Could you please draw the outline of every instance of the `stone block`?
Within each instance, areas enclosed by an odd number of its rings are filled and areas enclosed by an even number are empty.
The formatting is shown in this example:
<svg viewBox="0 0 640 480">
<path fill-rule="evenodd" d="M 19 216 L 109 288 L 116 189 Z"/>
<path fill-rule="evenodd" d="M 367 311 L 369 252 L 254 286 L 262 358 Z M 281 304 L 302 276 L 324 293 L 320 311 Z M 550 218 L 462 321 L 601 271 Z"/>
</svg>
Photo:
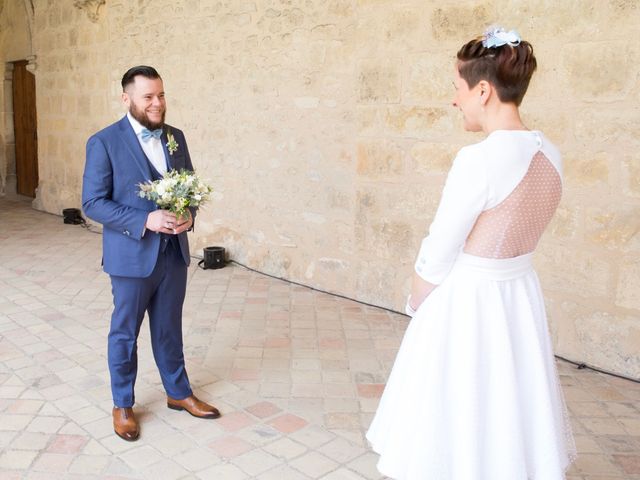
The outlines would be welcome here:
<svg viewBox="0 0 640 480">
<path fill-rule="evenodd" d="M 77 46 L 78 40 L 78 30 L 77 28 L 73 28 L 69 30 L 68 35 L 68 42 L 69 46 L 73 47 Z"/>
<path fill-rule="evenodd" d="M 330 0 L 326 6 L 327 12 L 338 17 L 342 17 L 349 18 L 354 14 L 354 6 L 352 0 Z"/>
<path fill-rule="evenodd" d="M 415 174 L 422 175 L 436 175 L 444 179 L 444 175 L 448 172 L 457 153 L 457 148 L 451 144 L 428 142 L 416 142 L 411 148 L 409 154 L 411 161 L 409 165 L 409 170 Z"/>
<path fill-rule="evenodd" d="M 395 61 L 364 60 L 360 65 L 358 71 L 358 100 L 362 103 L 396 103 L 400 101 L 401 76 L 399 68 Z"/>
<path fill-rule="evenodd" d="M 613 266 L 616 262 L 616 257 L 605 258 L 596 251 L 595 252 L 586 248 L 577 248 L 573 245 L 568 247 L 560 245 L 547 243 L 540 246 L 536 252 L 535 263 L 538 267 L 544 285 L 548 289 L 568 295 L 576 295 L 589 299 L 606 297 L 611 294 L 613 287 Z"/>
<path fill-rule="evenodd" d="M 619 204 L 605 208 L 588 208 L 585 225 L 585 231 L 590 243 L 600 247 L 605 247 L 613 250 L 626 252 L 633 251 L 640 253 L 640 201 L 636 201 L 629 205 L 623 205 Z"/>
<path fill-rule="evenodd" d="M 59 141 L 59 137 L 54 135 L 47 135 L 44 139 L 46 147 L 44 152 L 45 156 L 54 158 L 58 156 Z"/>
<path fill-rule="evenodd" d="M 626 308 L 634 309 L 640 313 L 640 258 L 635 254 L 634 256 L 620 259 L 620 268 L 616 294 L 616 305 Z"/>
<path fill-rule="evenodd" d="M 395 3 L 395 1 L 393 0 L 357 0 L 357 3 L 356 1 L 358 7 L 380 6 L 391 5 Z"/>
<path fill-rule="evenodd" d="M 403 101 L 416 104 L 438 105 L 451 101 L 456 93 L 451 82 L 454 77 L 455 61 L 450 52 L 443 52 L 438 51 L 416 54 L 408 57 L 405 68 L 403 87 Z"/>
<path fill-rule="evenodd" d="M 543 279 L 543 289 L 549 329 L 554 349 L 557 353 L 570 358 L 582 358 L 581 346 L 577 339 L 574 322 L 573 321 L 574 317 L 566 311 L 573 311 L 573 306 L 578 306 L 574 303 L 566 300 L 566 297 L 559 295 L 555 295 L 552 290 L 547 289 Z"/>
<path fill-rule="evenodd" d="M 428 27 L 429 19 L 429 9 L 421 5 L 399 5 L 391 9 L 385 8 L 376 9 L 358 16 L 358 24 L 356 28 L 356 39 L 363 54 L 369 56 L 405 55 L 409 52 L 423 51 L 434 46 L 433 38 Z"/>
<path fill-rule="evenodd" d="M 89 116 L 90 112 L 90 100 L 89 96 L 85 95 L 81 95 L 77 97 L 77 116 L 84 117 Z"/>
<path fill-rule="evenodd" d="M 47 15 L 48 19 L 48 26 L 53 29 L 54 29 L 59 26 L 61 19 L 61 13 L 59 9 L 52 9 L 50 10 L 49 10 Z"/>
<path fill-rule="evenodd" d="M 585 145 L 592 149 L 601 148 L 605 151 L 610 150 L 612 145 L 631 145 L 635 145 L 638 140 L 638 126 L 640 119 L 638 112 L 631 110 L 625 102 L 614 102 L 605 109 L 594 106 L 587 106 L 572 110 L 572 119 L 568 126 L 573 134 L 573 141 L 580 145 Z M 572 147 L 577 150 L 577 145 L 572 143 Z"/>
<path fill-rule="evenodd" d="M 625 155 L 625 156 L 622 162 L 623 180 L 623 192 L 630 197 L 640 198 L 640 154 L 637 152 Z"/>
<path fill-rule="evenodd" d="M 346 288 L 353 288 L 351 284 L 352 280 L 349 271 L 352 267 L 349 261 L 339 258 L 321 257 L 310 262 L 305 271 L 304 277 L 307 282 L 312 280 L 314 284 L 321 283 L 326 290 L 334 292 L 340 291 Z"/>
<path fill-rule="evenodd" d="M 420 240 L 424 237 L 437 208 L 442 185 L 425 182 L 416 188 L 410 188 L 404 183 L 386 183 L 383 188 L 374 184 L 366 184 L 359 186 L 356 196 L 355 224 L 356 248 L 362 252 L 369 252 L 377 257 L 391 255 L 408 259 L 412 261 L 419 247 Z M 389 245 L 393 245 L 393 252 L 388 249 Z"/>
<path fill-rule="evenodd" d="M 429 108 L 414 106 L 399 105 L 388 107 L 385 118 L 385 122 L 387 129 L 398 136 L 421 139 L 442 136 L 445 132 L 450 131 L 454 128 L 455 118 L 456 114 L 452 111 L 440 108 Z"/>
<path fill-rule="evenodd" d="M 594 42 L 574 43 L 565 45 L 562 50 L 562 61 L 568 76 L 568 83 L 576 94 L 600 101 L 604 99 L 621 98 L 634 79 L 634 72 L 637 67 L 638 57 L 638 50 L 637 46 L 626 41 Z"/>
<path fill-rule="evenodd" d="M 549 236 L 555 239 L 576 239 L 583 223 L 582 220 L 584 215 L 582 206 L 577 202 L 572 202 L 569 200 L 564 200 L 556 211 L 545 233 L 545 237 Z M 545 241 L 543 237 L 542 241 Z"/>
<path fill-rule="evenodd" d="M 367 177 L 380 177 L 397 176 L 404 172 L 403 158 L 404 154 L 403 150 L 397 144 L 386 141 L 360 141 L 357 146 L 357 163 L 356 170 L 359 175 Z"/>
<path fill-rule="evenodd" d="M 640 378 L 640 359 L 637 354 L 640 343 L 640 323 L 637 316 L 624 315 L 603 311 L 588 311 L 575 320 L 575 326 L 579 342 L 581 343 L 584 355 L 583 360 L 587 363 L 604 369 L 608 371 L 620 372 L 632 378 Z M 640 283 L 635 286 L 640 289 Z M 636 305 L 640 309 L 640 302 Z"/>
<path fill-rule="evenodd" d="M 607 2 L 598 2 L 600 6 L 604 9 L 603 19 L 603 23 L 617 25 L 621 31 L 625 31 L 628 29 L 632 31 L 637 28 L 640 17 L 640 3 L 635 0 L 612 0 Z"/>
<path fill-rule="evenodd" d="M 458 48 L 468 41 L 482 34 L 492 20 L 492 13 L 488 4 L 478 4 L 478 2 L 469 2 L 464 4 L 448 5 L 437 8 L 432 12 L 431 19 L 431 27 L 435 40 L 451 40 L 459 43 Z"/>
<path fill-rule="evenodd" d="M 355 120 L 358 137 L 364 137 L 379 136 L 382 129 L 380 117 L 380 113 L 384 110 L 377 106 L 362 105 L 358 105 L 355 110 L 354 120 Z"/>
<path fill-rule="evenodd" d="M 356 265 L 355 294 L 361 300 L 374 304 L 399 309 L 401 308 L 400 303 L 404 306 L 404 302 L 398 300 L 394 293 L 405 281 L 411 274 L 412 269 L 410 265 L 398 266 L 400 265 L 390 266 L 388 261 L 379 261 L 374 258 L 364 259 Z"/>
<path fill-rule="evenodd" d="M 535 3 L 518 0 L 504 0 L 497 4 L 502 18 L 501 23 L 508 27 L 517 29 L 525 39 L 531 42 L 534 46 L 544 43 L 550 38 L 566 35 L 570 38 L 597 38 L 606 40 L 611 37 L 599 27 L 603 19 L 601 9 L 602 2 L 595 0 L 565 0 L 561 2 L 550 0 Z M 591 21 L 583 21 L 587 19 Z"/>
<path fill-rule="evenodd" d="M 606 152 L 576 152 L 575 150 L 565 155 L 563 164 L 565 182 L 568 186 L 577 188 L 596 186 L 606 187 L 609 185 L 610 167 L 610 155 Z"/>
<path fill-rule="evenodd" d="M 539 98 L 535 98 L 527 93 L 521 106 L 521 116 L 525 125 L 530 129 L 542 131 L 549 140 L 557 146 L 560 147 L 573 140 L 572 135 L 574 131 L 574 113 L 556 109 L 551 109 L 548 103 L 544 99 L 550 94 L 544 91 Z M 563 149 L 560 152 L 566 155 L 568 152 Z"/>
<path fill-rule="evenodd" d="M 332 210 L 337 211 L 342 210 L 348 212 L 353 212 L 354 204 L 353 194 L 351 189 L 339 188 L 335 186 L 331 186 L 326 189 L 325 194 L 327 198 L 327 206 Z"/>
</svg>

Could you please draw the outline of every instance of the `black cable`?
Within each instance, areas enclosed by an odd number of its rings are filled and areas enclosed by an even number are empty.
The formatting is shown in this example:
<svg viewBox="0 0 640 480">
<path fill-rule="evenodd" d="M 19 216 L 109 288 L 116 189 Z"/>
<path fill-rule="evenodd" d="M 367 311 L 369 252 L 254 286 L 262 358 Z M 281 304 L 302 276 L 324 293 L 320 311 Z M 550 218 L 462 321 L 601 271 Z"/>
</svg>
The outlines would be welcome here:
<svg viewBox="0 0 640 480">
<path fill-rule="evenodd" d="M 229 260 L 225 263 L 232 263 L 253 272 L 272 278 L 312 290 L 378 309 L 407 317 L 410 317 L 404 313 L 394 310 L 355 299 L 337 293 L 324 290 L 284 278 L 269 274 L 247 266 L 235 260 Z M 640 379 L 634 378 L 619 374 L 590 365 L 584 362 L 579 362 L 571 360 L 559 355 L 555 355 L 556 358 L 576 366 L 578 370 L 586 369 L 625 380 L 640 384 Z M 82 217 L 81 227 L 92 233 L 101 234 L 102 232 L 93 230 L 90 224 Z M 200 260 L 203 258 L 193 255 L 190 257 Z M 204 269 L 199 262 L 198 267 Z M 60 216 L 56 214 L 51 215 Z"/>
<path fill-rule="evenodd" d="M 333 296 L 378 309 L 408 317 L 409 316 L 404 313 L 387 308 L 351 298 L 341 294 L 324 290 L 288 279 L 263 272 L 243 264 L 235 260 L 228 260 L 224 263 L 227 264 L 232 263 L 248 270 L 268 277 L 299 286 L 315 291 Z M 193 255 L 190 257 L 200 260 L 203 258 Z M 202 267 L 199 262 L 200 269 L 206 269 Z"/>
<path fill-rule="evenodd" d="M 232 263 L 251 271 L 259 274 L 285 282 L 337 297 L 358 303 L 364 305 L 382 310 L 392 313 L 404 316 L 410 318 L 405 313 L 401 312 L 377 305 L 372 304 L 355 299 L 336 293 L 327 291 L 284 278 L 269 274 L 247 266 L 235 260 L 229 260 L 225 263 Z M 566 358 L 559 355 L 555 355 L 556 358 L 576 366 L 579 369 L 587 369 L 629 381 L 636 383 L 640 383 L 640 379 L 629 377 L 592 366 L 583 362 L 577 362 Z M 191 256 L 194 258 L 201 259 L 201 257 Z"/>
<path fill-rule="evenodd" d="M 371 307 L 407 317 L 410 317 L 404 313 L 377 305 L 372 304 L 345 296 L 334 292 L 330 292 L 291 280 L 266 273 L 247 266 L 235 260 L 229 260 L 225 263 L 232 263 L 251 271 L 268 277 L 323 293 L 340 298 Z M 584 362 L 577 362 L 556 354 L 555 357 L 556 358 L 576 366 L 578 370 L 586 369 L 636 383 L 640 383 L 640 379 L 634 378 L 619 374 L 590 365 Z M 92 233 L 101 234 L 102 232 L 93 230 L 91 225 L 82 217 L 81 227 Z M 203 258 L 193 255 L 190 257 L 200 260 Z M 51 214 L 57 216 L 62 217 L 61 215 Z M 41 212 L 46 213 L 52 214 L 49 212 Z"/>
<path fill-rule="evenodd" d="M 576 366 L 578 370 L 587 369 L 629 381 L 636 383 L 640 383 L 640 379 L 629 377 L 596 367 L 590 365 L 583 362 L 577 362 L 566 358 L 559 355 L 555 355 L 555 357 L 566 362 Z"/>
</svg>

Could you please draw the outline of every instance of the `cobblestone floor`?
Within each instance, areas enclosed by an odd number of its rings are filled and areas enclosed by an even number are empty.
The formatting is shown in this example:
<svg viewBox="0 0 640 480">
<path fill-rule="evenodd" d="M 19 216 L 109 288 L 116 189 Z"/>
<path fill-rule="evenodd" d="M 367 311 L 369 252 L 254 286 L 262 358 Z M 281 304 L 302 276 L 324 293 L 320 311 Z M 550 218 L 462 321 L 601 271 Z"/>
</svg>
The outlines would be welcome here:
<svg viewBox="0 0 640 480">
<path fill-rule="evenodd" d="M 355 480 L 383 478 L 375 471 L 376 458 L 363 439 L 407 323 L 406 317 L 293 285 L 233 266 L 213 271 L 191 267 L 183 323 L 188 372 L 197 395 L 217 405 L 225 415 L 218 421 L 204 421 L 166 408 L 165 398 L 151 353 L 148 331 L 143 328 L 139 344 L 140 369 L 136 389 L 136 409 L 143 433 L 139 442 L 127 443 L 113 435 L 106 346 L 111 303 L 110 283 L 100 267 L 100 236 L 79 226 L 64 225 L 60 217 L 35 211 L 23 200 L 0 199 L 0 479 L 163 479 Z M 580 457 L 569 473 L 568 480 L 640 479 L 640 385 L 558 362 L 562 383 L 571 413 Z"/>
</svg>

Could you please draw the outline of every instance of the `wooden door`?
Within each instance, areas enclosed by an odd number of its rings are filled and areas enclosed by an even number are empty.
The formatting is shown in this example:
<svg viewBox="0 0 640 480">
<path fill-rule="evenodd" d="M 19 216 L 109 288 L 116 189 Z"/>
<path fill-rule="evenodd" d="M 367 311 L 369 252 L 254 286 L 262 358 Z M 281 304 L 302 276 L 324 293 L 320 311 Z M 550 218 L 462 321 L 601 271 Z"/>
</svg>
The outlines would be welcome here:
<svg viewBox="0 0 640 480">
<path fill-rule="evenodd" d="M 35 87 L 35 76 L 26 69 L 27 61 L 18 61 L 14 63 L 13 78 L 13 100 L 16 161 L 17 193 L 26 196 L 35 197 L 35 191 L 38 184 L 37 130 Z"/>
</svg>

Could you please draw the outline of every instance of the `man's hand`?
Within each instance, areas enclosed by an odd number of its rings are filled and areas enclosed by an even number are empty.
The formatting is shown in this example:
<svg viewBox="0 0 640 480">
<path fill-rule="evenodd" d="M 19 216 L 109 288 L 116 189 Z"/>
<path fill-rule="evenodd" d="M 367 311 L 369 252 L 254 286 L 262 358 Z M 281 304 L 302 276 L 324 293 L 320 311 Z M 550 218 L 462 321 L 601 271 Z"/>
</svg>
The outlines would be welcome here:
<svg viewBox="0 0 640 480">
<path fill-rule="evenodd" d="M 193 223 L 190 212 L 187 210 L 184 216 L 178 217 L 173 213 L 167 210 L 156 210 L 149 213 L 145 226 L 145 229 L 160 233 L 173 234 L 179 234 L 189 229 Z"/>
<path fill-rule="evenodd" d="M 190 229 L 193 224 L 193 220 L 191 214 L 189 210 L 185 210 L 185 213 L 181 216 L 177 218 L 177 223 L 174 229 L 173 234 L 177 234 L 181 233 Z"/>
</svg>

